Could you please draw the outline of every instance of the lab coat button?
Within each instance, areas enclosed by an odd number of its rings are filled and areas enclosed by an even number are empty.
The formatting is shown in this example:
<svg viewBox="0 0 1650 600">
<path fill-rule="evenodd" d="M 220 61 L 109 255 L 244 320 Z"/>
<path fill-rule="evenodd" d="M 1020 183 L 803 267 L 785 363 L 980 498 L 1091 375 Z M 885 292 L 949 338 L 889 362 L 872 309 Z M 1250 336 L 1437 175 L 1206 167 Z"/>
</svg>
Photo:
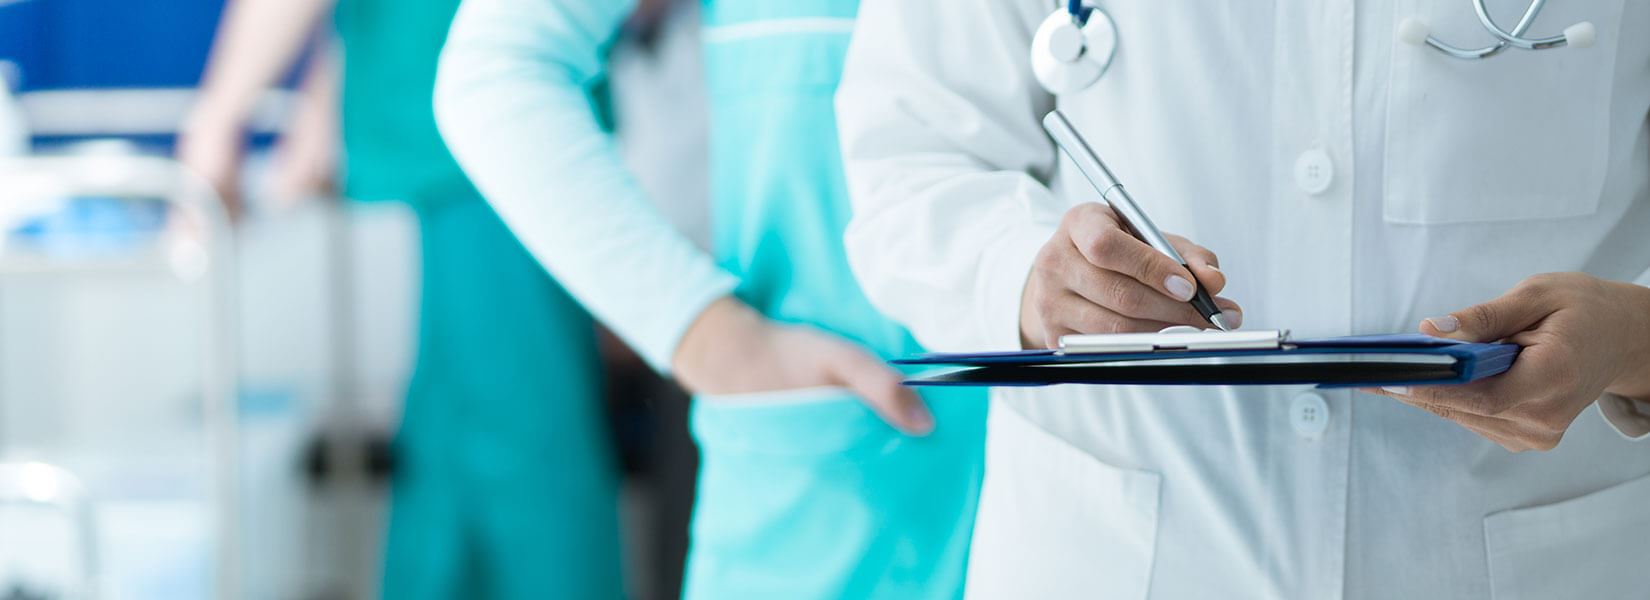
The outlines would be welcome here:
<svg viewBox="0 0 1650 600">
<path fill-rule="evenodd" d="M 1334 179 L 1334 167 L 1329 155 L 1323 150 L 1315 148 L 1302 153 L 1296 160 L 1294 173 L 1297 186 L 1304 192 L 1311 195 L 1318 195 L 1329 189 Z"/>
<path fill-rule="evenodd" d="M 1291 425 L 1295 432 L 1303 438 L 1316 439 L 1320 437 L 1328 427 L 1329 419 L 1329 408 L 1324 398 L 1319 394 L 1307 392 L 1295 397 L 1289 410 Z"/>
</svg>

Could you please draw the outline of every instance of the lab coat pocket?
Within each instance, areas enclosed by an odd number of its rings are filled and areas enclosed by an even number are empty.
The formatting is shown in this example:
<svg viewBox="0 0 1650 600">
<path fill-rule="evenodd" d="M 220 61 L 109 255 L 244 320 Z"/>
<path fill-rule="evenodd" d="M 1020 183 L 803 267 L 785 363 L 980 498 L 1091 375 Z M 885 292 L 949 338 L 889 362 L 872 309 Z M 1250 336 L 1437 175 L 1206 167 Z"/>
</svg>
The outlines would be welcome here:
<svg viewBox="0 0 1650 600">
<path fill-rule="evenodd" d="M 1547 5 L 1528 35 L 1555 35 L 1561 27 L 1587 20 L 1598 26 L 1596 46 L 1535 51 L 1508 49 L 1485 60 L 1463 60 L 1444 55 L 1429 47 L 1393 41 L 1386 125 L 1383 215 L 1388 223 L 1441 224 L 1578 217 L 1594 213 L 1599 206 L 1606 174 L 1610 110 L 1623 0 L 1575 0 Z M 1426 23 L 1437 38 L 1464 48 L 1488 45 L 1491 39 L 1468 2 L 1400 1 L 1396 20 L 1413 16 Z M 1491 14 L 1509 28 L 1529 3 L 1524 0 L 1490 1 Z"/>
<path fill-rule="evenodd" d="M 1547 505 L 1501 511 L 1484 518 L 1485 540 L 1493 599 L 1502 600 L 1561 598 L 1642 598 L 1650 593 L 1650 570 L 1644 566 L 1650 532 L 1650 475 L 1583 496 Z"/>
<path fill-rule="evenodd" d="M 969 599 L 1098 597 L 1131 599 L 1146 598 L 1155 552 L 1160 486 L 1159 474 L 1108 465 L 1030 422 L 1008 405 L 995 403 L 988 418 L 986 477 L 976 522 L 967 581 Z"/>
</svg>

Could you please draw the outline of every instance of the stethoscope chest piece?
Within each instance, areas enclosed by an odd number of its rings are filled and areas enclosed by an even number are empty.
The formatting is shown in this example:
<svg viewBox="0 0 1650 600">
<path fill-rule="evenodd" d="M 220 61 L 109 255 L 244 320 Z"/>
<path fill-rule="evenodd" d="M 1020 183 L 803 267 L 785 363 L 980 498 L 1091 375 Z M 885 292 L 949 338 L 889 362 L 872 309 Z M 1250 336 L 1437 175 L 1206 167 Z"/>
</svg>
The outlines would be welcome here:
<svg viewBox="0 0 1650 600">
<path fill-rule="evenodd" d="M 1099 8 L 1090 8 L 1082 24 L 1067 10 L 1056 10 L 1038 28 L 1031 43 L 1031 62 L 1034 74 L 1039 83 L 1051 93 L 1059 94 L 1080 91 L 1094 84 L 1107 70 L 1116 51 L 1118 39 L 1116 27 L 1109 15 Z"/>
</svg>

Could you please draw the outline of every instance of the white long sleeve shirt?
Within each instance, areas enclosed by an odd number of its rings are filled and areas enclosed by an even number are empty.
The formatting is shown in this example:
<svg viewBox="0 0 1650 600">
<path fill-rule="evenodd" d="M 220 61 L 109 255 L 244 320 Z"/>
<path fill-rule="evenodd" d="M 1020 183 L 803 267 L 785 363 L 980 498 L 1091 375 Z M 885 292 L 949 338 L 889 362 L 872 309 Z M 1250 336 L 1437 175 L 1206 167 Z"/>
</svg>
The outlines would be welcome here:
<svg viewBox="0 0 1650 600">
<path fill-rule="evenodd" d="M 668 222 L 645 197 L 616 152 L 611 136 L 600 128 L 587 89 L 602 73 L 603 52 L 635 4 L 629 0 L 467 0 L 458 12 L 441 59 L 435 102 L 438 124 L 454 156 L 522 243 L 575 298 L 631 345 L 657 370 L 666 371 L 681 335 L 710 302 L 732 291 L 738 281 Z"/>
<path fill-rule="evenodd" d="M 1176 232 L 1216 251 L 1248 329 L 1289 329 L 1301 337 L 1413 331 L 1420 320 L 1495 298 L 1532 273 L 1578 270 L 1650 285 L 1650 5 L 1629 0 L 1570 0 L 1550 3 L 1535 24 L 1543 36 L 1583 19 L 1597 24 L 1598 45 L 1541 52 L 1512 51 L 1471 63 L 1396 41 L 1397 23 L 1413 14 L 1458 46 L 1488 43 L 1469 2 L 1408 0 L 1247 3 L 1102 1 L 1118 25 L 1120 43 L 1111 71 L 1088 90 L 1055 96 L 1038 88 L 1026 57 L 1034 30 L 1061 3 L 1048 0 L 883 0 L 865 3 L 837 108 L 856 216 L 846 236 L 851 263 L 869 298 L 933 349 L 1016 349 L 1020 298 L 1032 259 L 1068 207 L 1098 196 L 1047 140 L 1038 120 L 1055 106 L 1064 111 L 1165 231 Z M 1280 388 L 1060 388 L 997 391 L 969 585 L 971 596 L 1066 597 L 1468 598 L 1643 597 L 1650 592 L 1650 571 L 1643 568 L 1650 528 L 1650 433 L 1633 402 L 1611 397 L 1580 415 L 1557 450 L 1514 455 L 1456 425 L 1389 399 L 1345 391 Z M 1502 22 L 1514 22 L 1525 2 L 1490 2 Z"/>
</svg>

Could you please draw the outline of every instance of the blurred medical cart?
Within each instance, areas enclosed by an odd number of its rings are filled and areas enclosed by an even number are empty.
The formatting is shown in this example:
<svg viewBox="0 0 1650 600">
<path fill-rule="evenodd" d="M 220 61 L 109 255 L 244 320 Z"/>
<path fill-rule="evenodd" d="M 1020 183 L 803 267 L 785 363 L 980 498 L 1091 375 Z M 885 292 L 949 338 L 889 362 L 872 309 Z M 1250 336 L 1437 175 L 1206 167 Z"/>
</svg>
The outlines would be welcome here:
<svg viewBox="0 0 1650 600">
<path fill-rule="evenodd" d="M 0 363 L 19 371 L 0 374 L 0 582 L 0 598 L 237 597 L 241 545 L 238 538 L 235 291 L 230 226 L 212 188 L 169 159 L 95 145 L 60 155 L 0 159 L 0 328 L 0 353 L 15 353 Z M 121 314 L 125 298 L 152 294 L 173 295 L 181 299 L 168 314 Z M 136 341 L 84 329 L 105 326 L 114 318 L 164 333 Z M 102 583 L 115 563 L 135 572 L 169 573 L 172 578 L 146 581 L 128 572 L 121 590 Z M 142 549 L 112 563 L 103 550 L 112 544 L 132 547 L 135 539 Z M 160 397 L 158 404 L 133 402 L 142 393 Z M 97 342 L 64 348 L 70 338 Z"/>
</svg>

